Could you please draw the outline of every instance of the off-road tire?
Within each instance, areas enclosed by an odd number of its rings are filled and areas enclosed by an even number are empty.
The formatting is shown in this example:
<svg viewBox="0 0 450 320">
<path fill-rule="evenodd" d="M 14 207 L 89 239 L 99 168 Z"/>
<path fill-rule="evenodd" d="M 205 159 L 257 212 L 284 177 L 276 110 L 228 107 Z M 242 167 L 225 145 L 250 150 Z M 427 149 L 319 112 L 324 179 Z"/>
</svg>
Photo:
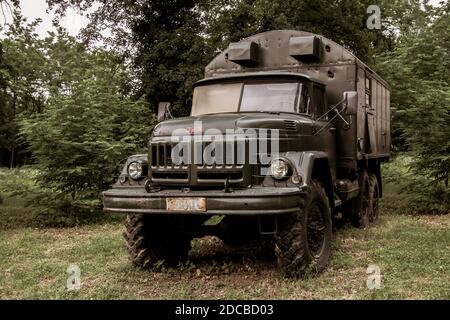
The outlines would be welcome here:
<svg viewBox="0 0 450 320">
<path fill-rule="evenodd" d="M 379 186 L 377 177 L 373 174 L 369 174 L 370 185 L 369 192 L 370 196 L 369 201 L 370 205 L 369 218 L 369 222 L 374 222 L 378 220 L 379 216 L 379 197 L 380 199 L 379 192 Z"/>
<path fill-rule="evenodd" d="M 286 277 L 296 278 L 317 273 L 323 270 L 327 265 L 331 252 L 332 230 L 332 224 L 331 213 L 328 200 L 325 191 L 320 182 L 316 180 L 312 180 L 309 191 L 301 195 L 299 211 L 297 213 L 280 216 L 278 222 L 278 231 L 275 237 L 275 253 L 277 257 L 278 265 Z"/>
<path fill-rule="evenodd" d="M 175 266 L 179 263 L 187 260 L 189 251 L 191 247 L 190 244 L 191 238 L 187 235 L 177 229 L 177 225 L 165 216 L 148 215 L 138 214 L 128 214 L 125 223 L 125 230 L 123 234 L 126 241 L 126 247 L 132 262 L 135 266 L 145 269 L 152 268 L 156 262 L 163 262 L 170 266 Z"/>
<path fill-rule="evenodd" d="M 354 227 L 364 228 L 368 226 L 369 222 L 369 218 L 371 209 L 370 198 L 370 179 L 368 174 L 366 170 L 361 170 L 359 177 L 359 185 L 360 191 L 358 196 L 353 200 L 354 208 L 350 214 L 350 218 L 352 223 Z"/>
</svg>

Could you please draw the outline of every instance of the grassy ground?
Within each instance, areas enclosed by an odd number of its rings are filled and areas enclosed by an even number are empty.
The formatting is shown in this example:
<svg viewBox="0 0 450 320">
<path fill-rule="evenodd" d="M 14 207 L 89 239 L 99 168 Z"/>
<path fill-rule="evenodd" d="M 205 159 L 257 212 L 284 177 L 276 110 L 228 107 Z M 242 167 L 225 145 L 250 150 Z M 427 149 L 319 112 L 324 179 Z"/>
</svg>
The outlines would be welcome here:
<svg viewBox="0 0 450 320">
<path fill-rule="evenodd" d="M 301 280 L 289 280 L 279 276 L 274 259 L 254 251 L 230 249 L 213 237 L 194 241 L 189 264 L 180 268 L 145 272 L 132 267 L 127 258 L 122 239 L 122 227 L 120 223 L 111 223 L 70 228 L 10 228 L 11 220 L 27 213 L 19 202 L 8 199 L 0 207 L 0 221 L 9 220 L 8 228 L 0 228 L 0 299 L 194 299 L 238 299 L 365 299 L 450 299 L 450 216 L 412 216 L 384 215 L 378 223 L 364 230 L 344 227 L 335 234 L 333 255 L 329 266 L 325 272 L 317 277 Z M 70 264 L 77 264 L 81 270 L 81 289 L 77 291 L 66 290 L 67 269 Z M 366 286 L 367 276 L 366 271 L 369 264 L 378 264 L 382 273 L 381 289 L 369 290 Z"/>
<path fill-rule="evenodd" d="M 386 185 L 382 219 L 378 223 L 364 230 L 346 226 L 335 232 L 333 254 L 329 267 L 322 275 L 302 280 L 289 280 L 280 276 L 273 256 L 254 247 L 237 250 L 225 246 L 218 239 L 211 237 L 194 241 L 188 264 L 175 269 L 144 271 L 134 268 L 127 259 L 122 238 L 122 225 L 115 218 L 106 223 L 84 225 L 72 228 L 44 228 L 54 216 L 36 215 L 32 208 L 24 205 L 30 201 L 22 196 L 12 196 L 14 189 L 29 190 L 32 194 L 35 187 L 29 171 L 12 172 L 0 171 L 0 299 L 202 299 L 323 299 L 450 299 L 450 215 L 410 216 L 391 212 L 404 212 L 408 205 L 395 189 L 395 185 Z M 81 268 L 81 288 L 77 291 L 67 291 L 66 284 L 69 276 L 67 269 L 71 263 Z M 368 275 L 366 271 L 370 264 L 378 265 L 382 274 L 381 289 L 369 290 L 366 285 Z"/>
</svg>

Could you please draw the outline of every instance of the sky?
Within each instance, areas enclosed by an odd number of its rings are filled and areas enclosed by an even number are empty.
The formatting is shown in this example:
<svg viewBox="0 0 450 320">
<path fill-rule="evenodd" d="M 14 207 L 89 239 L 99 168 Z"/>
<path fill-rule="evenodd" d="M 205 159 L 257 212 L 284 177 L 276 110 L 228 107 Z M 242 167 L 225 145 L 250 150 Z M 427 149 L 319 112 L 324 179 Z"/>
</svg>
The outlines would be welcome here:
<svg viewBox="0 0 450 320">
<path fill-rule="evenodd" d="M 44 21 L 37 27 L 37 32 L 41 37 L 45 37 L 48 31 L 53 30 L 52 21 L 55 16 L 53 12 L 45 12 L 49 9 L 45 0 L 21 0 L 20 2 L 23 15 L 31 21 L 36 18 L 40 18 Z M 61 25 L 67 29 L 68 33 L 74 36 L 77 35 L 81 28 L 83 28 L 88 22 L 87 18 L 79 14 L 75 11 L 73 9 L 69 9 L 66 14 L 66 17 L 61 21 Z M 430 0 L 430 3 L 435 5 L 443 0 Z M 7 17 L 10 22 L 11 17 Z M 376 4 L 376 0 L 374 0 L 374 4 Z M 3 21 L 3 18 L 0 19 Z"/>
<path fill-rule="evenodd" d="M 21 0 L 20 3 L 22 13 L 24 17 L 31 21 L 37 18 L 42 18 L 42 23 L 36 28 L 36 32 L 42 37 L 46 36 L 48 31 L 55 30 L 52 24 L 52 20 L 54 19 L 55 15 L 52 11 L 46 12 L 48 10 L 48 6 L 46 0 Z M 66 14 L 66 17 L 62 20 L 60 24 L 68 31 L 68 33 L 74 36 L 78 34 L 81 28 L 83 28 L 88 22 L 87 18 L 79 14 L 75 11 L 73 9 L 69 9 Z M 8 20 L 11 21 L 11 17 L 7 16 Z"/>
</svg>

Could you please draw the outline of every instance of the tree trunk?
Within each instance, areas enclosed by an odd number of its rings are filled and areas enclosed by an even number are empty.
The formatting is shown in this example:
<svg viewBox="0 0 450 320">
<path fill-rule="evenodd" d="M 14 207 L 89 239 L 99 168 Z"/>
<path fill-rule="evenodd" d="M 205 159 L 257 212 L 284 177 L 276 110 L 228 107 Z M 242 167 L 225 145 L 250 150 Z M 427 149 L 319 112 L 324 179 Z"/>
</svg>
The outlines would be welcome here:
<svg viewBox="0 0 450 320">
<path fill-rule="evenodd" d="M 12 169 L 14 167 L 14 163 L 15 157 L 14 158 L 15 152 L 15 148 L 12 148 L 11 153 L 10 165 L 10 169 Z"/>
<path fill-rule="evenodd" d="M 14 136 L 13 146 L 11 149 L 10 169 L 12 169 L 14 167 L 15 155 L 15 148 L 14 146 L 16 142 L 16 138 L 15 129 L 13 134 Z M 16 108 L 17 96 L 15 92 L 13 92 L 13 99 L 12 110 L 13 116 L 12 121 L 16 121 L 15 117 L 16 115 Z M 13 83 L 15 84 L 15 79 Z"/>
</svg>

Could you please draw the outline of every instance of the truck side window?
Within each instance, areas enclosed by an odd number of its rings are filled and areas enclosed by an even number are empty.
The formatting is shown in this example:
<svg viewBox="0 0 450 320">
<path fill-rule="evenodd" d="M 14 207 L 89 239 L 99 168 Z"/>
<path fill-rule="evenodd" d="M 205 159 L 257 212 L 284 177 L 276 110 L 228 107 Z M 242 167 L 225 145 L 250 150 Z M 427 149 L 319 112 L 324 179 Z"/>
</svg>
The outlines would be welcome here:
<svg viewBox="0 0 450 320">
<path fill-rule="evenodd" d="M 308 87 L 302 84 L 301 85 L 301 94 L 299 104 L 298 112 L 304 114 L 311 114 L 310 105 L 310 97 Z"/>
</svg>

